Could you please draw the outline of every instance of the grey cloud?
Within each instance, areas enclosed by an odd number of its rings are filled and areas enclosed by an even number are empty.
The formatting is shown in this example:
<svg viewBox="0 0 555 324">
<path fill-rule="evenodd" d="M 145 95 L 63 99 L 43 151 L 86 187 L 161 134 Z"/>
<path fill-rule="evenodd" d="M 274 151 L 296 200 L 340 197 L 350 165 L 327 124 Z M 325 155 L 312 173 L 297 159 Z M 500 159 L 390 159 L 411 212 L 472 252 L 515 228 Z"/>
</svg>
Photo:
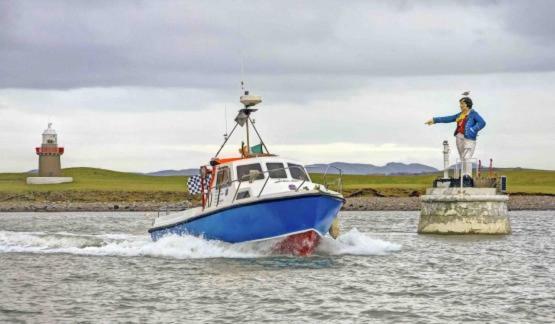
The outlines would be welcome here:
<svg viewBox="0 0 555 324">
<path fill-rule="evenodd" d="M 0 7 L 0 88 L 62 88 L 129 86 L 180 87 L 224 89 L 237 84 L 240 78 L 241 52 L 243 54 L 246 78 L 262 82 L 261 87 L 291 90 L 340 89 L 354 87 L 364 78 L 378 76 L 428 75 L 530 71 L 550 71 L 555 69 L 554 46 L 530 44 L 525 36 L 533 32 L 537 19 L 513 23 L 512 15 L 527 5 L 501 2 L 417 2 L 411 1 L 355 2 L 323 1 L 318 3 L 293 1 L 268 2 L 254 1 L 157 2 L 129 1 L 109 2 L 105 1 L 1 1 Z M 520 32 L 518 39 L 504 30 Z M 501 8 L 505 15 L 501 17 L 497 13 Z"/>
<path fill-rule="evenodd" d="M 523 1 L 509 5 L 503 13 L 504 22 L 507 29 L 512 32 L 535 41 L 541 45 L 552 46 L 555 41 L 555 21 L 554 17 L 555 11 L 555 2 L 548 0 L 532 0 L 528 1 Z"/>
</svg>

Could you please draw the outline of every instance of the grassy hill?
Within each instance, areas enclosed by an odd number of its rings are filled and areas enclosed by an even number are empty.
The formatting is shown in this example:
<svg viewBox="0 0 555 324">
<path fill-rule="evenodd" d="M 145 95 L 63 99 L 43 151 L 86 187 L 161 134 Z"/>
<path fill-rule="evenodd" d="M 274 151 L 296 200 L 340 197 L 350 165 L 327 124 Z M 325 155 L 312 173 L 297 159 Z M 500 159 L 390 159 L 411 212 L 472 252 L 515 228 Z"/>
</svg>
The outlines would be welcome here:
<svg viewBox="0 0 555 324">
<path fill-rule="evenodd" d="M 0 173 L 0 201 L 13 200 L 36 201 L 63 201 L 68 200 L 82 202 L 109 201 L 178 201 L 187 198 L 186 177 L 179 176 L 158 177 L 93 168 L 68 168 L 63 170 L 63 175 L 73 177 L 75 182 L 55 185 L 26 185 L 26 179 L 29 173 Z"/>
<path fill-rule="evenodd" d="M 158 177 L 92 168 L 69 168 L 63 170 L 64 176 L 70 176 L 74 178 L 74 183 L 54 185 L 27 185 L 25 180 L 30 174 L 24 173 L 0 173 L 0 201 L 18 200 L 29 201 L 63 201 L 67 200 L 87 202 L 100 201 L 177 201 L 189 198 L 186 186 L 186 176 L 176 176 Z M 423 192 L 439 174 L 408 175 L 345 175 L 343 179 L 346 194 L 397 196 L 405 196 Z M 496 169 L 497 174 L 508 176 L 509 193 L 534 194 L 555 194 L 555 171 L 548 171 L 524 169 Z M 312 174 L 313 181 L 323 183 L 323 176 L 319 174 Z M 331 175 L 327 180 L 333 180 L 335 176 Z"/>
<path fill-rule="evenodd" d="M 102 169 L 92 168 L 68 168 L 63 170 L 63 176 L 73 177 L 75 182 L 71 183 L 54 185 L 26 185 L 26 178 L 30 175 L 27 173 L 0 173 L 0 191 L 7 191 L 20 192 L 29 190 L 38 191 L 67 190 L 96 190 L 119 191 L 169 191 L 186 192 L 186 178 L 182 176 L 178 176 L 156 177 L 133 173 L 120 172 Z"/>
<path fill-rule="evenodd" d="M 412 175 L 343 175 L 344 190 L 351 192 L 367 189 L 373 189 L 386 195 L 390 196 L 405 195 L 409 192 L 416 191 L 422 192 L 431 185 L 433 180 L 443 173 L 436 173 L 432 174 Z M 514 169 L 494 169 L 495 173 L 499 175 L 505 175 L 508 179 L 508 189 L 510 193 L 529 194 L 555 194 L 555 171 L 536 170 L 528 169 L 512 168 Z M 322 183 L 323 179 L 322 175 L 318 174 L 311 174 L 313 181 Z M 333 180 L 333 175 L 328 177 Z"/>
</svg>

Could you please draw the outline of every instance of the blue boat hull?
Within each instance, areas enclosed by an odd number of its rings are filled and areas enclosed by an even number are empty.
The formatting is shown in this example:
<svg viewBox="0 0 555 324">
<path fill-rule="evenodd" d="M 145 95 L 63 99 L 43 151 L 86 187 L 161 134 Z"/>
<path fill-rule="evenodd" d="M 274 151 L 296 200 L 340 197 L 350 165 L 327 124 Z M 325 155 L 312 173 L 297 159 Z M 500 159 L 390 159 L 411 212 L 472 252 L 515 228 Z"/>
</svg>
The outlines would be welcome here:
<svg viewBox="0 0 555 324">
<path fill-rule="evenodd" d="M 212 213 L 202 214 L 195 218 L 187 221 L 149 230 L 153 240 L 157 240 L 162 237 L 169 234 L 202 236 L 208 239 L 213 239 L 233 243 L 261 240 L 289 235 L 315 229 L 321 236 L 327 233 L 333 221 L 345 201 L 341 198 L 324 194 L 316 194 L 257 201 L 253 203 L 233 206 Z"/>
</svg>

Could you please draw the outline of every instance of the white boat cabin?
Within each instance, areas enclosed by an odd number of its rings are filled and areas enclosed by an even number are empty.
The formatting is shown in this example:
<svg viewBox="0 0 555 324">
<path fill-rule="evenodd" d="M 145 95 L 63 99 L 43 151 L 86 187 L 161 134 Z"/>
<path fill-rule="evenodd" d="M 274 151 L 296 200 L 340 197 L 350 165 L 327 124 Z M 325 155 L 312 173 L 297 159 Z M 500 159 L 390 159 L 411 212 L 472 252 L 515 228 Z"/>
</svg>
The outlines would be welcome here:
<svg viewBox="0 0 555 324">
<path fill-rule="evenodd" d="M 258 156 L 256 157 L 231 159 L 227 162 L 219 162 L 214 169 L 215 178 L 211 183 L 205 206 L 192 208 L 176 213 L 171 213 L 157 217 L 153 222 L 153 227 L 165 226 L 193 218 L 203 213 L 221 209 L 233 204 L 240 205 L 261 199 L 300 195 L 316 191 L 334 193 L 333 191 L 328 190 L 322 185 L 312 183 L 311 179 L 301 163 L 276 156 Z"/>
<path fill-rule="evenodd" d="M 312 182 L 306 170 L 301 163 L 285 159 L 275 156 L 267 156 L 263 157 L 254 157 L 234 160 L 216 165 L 214 172 L 216 177 L 211 183 L 208 197 L 205 208 L 211 208 L 220 207 L 235 203 L 242 203 L 248 200 L 255 199 L 263 197 L 308 190 L 313 190 L 315 186 Z"/>
</svg>

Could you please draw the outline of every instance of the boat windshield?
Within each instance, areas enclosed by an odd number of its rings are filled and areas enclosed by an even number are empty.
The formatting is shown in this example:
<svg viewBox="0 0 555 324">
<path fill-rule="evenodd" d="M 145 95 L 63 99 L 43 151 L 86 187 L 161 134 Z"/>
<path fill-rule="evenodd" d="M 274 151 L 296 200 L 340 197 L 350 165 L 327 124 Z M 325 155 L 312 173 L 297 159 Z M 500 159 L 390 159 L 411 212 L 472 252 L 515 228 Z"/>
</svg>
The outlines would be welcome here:
<svg viewBox="0 0 555 324">
<path fill-rule="evenodd" d="M 301 165 L 290 163 L 288 163 L 289 170 L 293 179 L 304 180 L 308 181 L 309 179 L 305 172 L 303 167 Z"/>
<path fill-rule="evenodd" d="M 237 166 L 237 176 L 239 181 L 243 181 L 258 180 L 263 179 L 265 178 L 260 164 L 258 163 L 254 163 L 256 164 L 252 164 Z"/>
<path fill-rule="evenodd" d="M 287 174 L 284 168 L 284 167 L 283 163 L 266 163 L 266 166 L 269 172 L 269 177 L 272 178 L 283 179 L 287 178 Z"/>
<path fill-rule="evenodd" d="M 230 169 L 227 167 L 220 167 L 217 174 L 217 179 L 216 183 L 217 187 L 225 187 L 230 185 L 231 183 Z"/>
</svg>

